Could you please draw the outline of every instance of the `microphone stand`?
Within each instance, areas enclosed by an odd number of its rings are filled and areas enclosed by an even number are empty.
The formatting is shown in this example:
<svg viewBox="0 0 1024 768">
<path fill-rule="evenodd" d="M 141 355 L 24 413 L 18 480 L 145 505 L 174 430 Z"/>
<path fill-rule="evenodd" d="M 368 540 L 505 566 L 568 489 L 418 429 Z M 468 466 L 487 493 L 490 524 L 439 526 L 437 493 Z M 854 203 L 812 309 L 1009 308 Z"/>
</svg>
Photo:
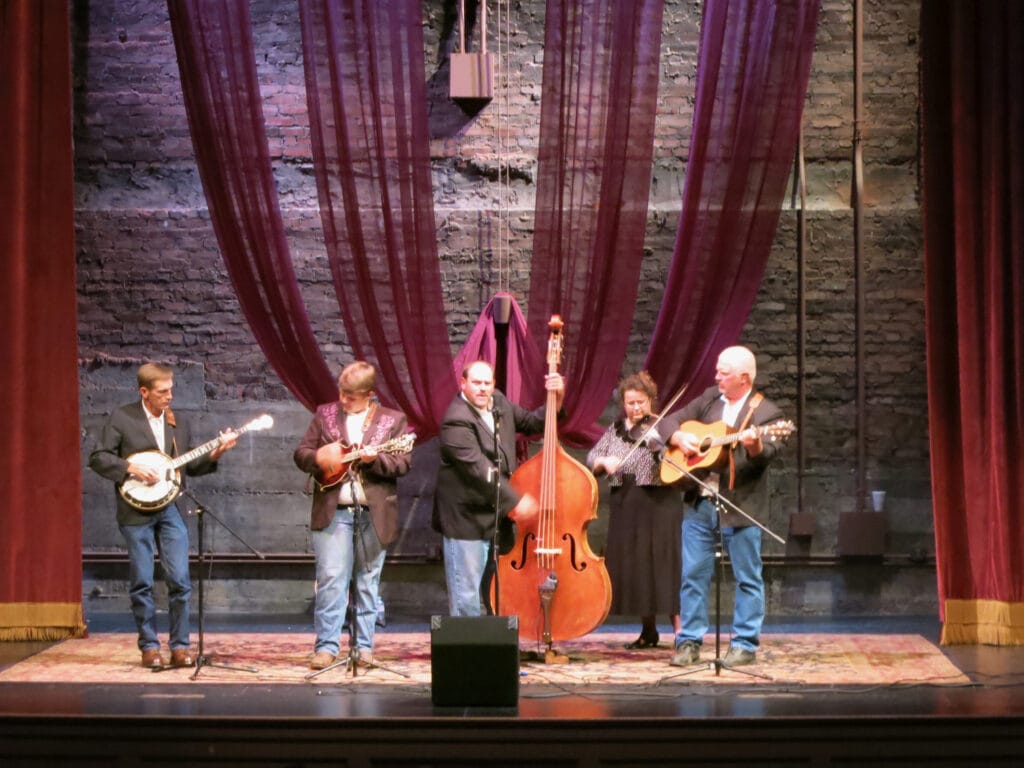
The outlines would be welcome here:
<svg viewBox="0 0 1024 768">
<path fill-rule="evenodd" d="M 243 545 L 261 559 L 265 559 L 265 555 L 253 547 L 214 513 L 187 489 L 181 487 L 180 494 L 194 502 L 197 525 L 197 565 L 199 575 L 197 581 L 198 627 L 198 647 L 195 663 L 195 670 L 189 679 L 196 681 L 203 667 L 208 666 L 253 673 L 259 672 L 257 668 L 230 665 L 211 661 L 205 654 L 204 642 L 204 567 L 207 557 L 205 549 L 204 522 L 205 516 L 208 515 Z M 172 667 L 157 667 L 152 671 L 159 672 Z"/>
<path fill-rule="evenodd" d="M 721 657 L 721 584 L 724 579 L 724 537 L 720 523 L 720 516 L 727 506 L 733 511 L 738 513 L 781 543 L 785 545 L 785 540 L 770 530 L 728 499 L 721 495 L 718 489 L 706 483 L 694 475 L 686 468 L 666 457 L 664 460 L 691 480 L 704 491 L 704 497 L 710 499 L 716 510 L 716 518 L 715 531 L 716 537 L 714 555 L 715 561 L 715 658 L 709 662 L 699 664 L 688 670 L 672 675 L 667 679 L 694 674 L 703 671 L 714 671 L 716 676 L 720 676 L 722 669 L 766 680 L 774 679 L 766 675 L 726 665 Z"/>
<path fill-rule="evenodd" d="M 494 495 L 494 527 L 491 544 L 491 554 L 493 570 L 493 615 L 499 616 L 500 612 L 499 556 L 498 538 L 500 519 L 500 486 L 501 456 L 499 440 L 499 435 L 501 416 L 500 410 L 492 407 L 494 448 L 494 466 L 488 470 L 493 473 L 495 497 Z"/>
<path fill-rule="evenodd" d="M 349 470 L 349 485 L 351 494 L 353 519 L 352 528 L 352 556 L 348 595 L 348 605 L 353 607 L 349 624 L 349 649 L 346 657 L 337 659 L 323 668 L 306 674 L 304 680 L 311 680 L 324 673 L 342 666 L 346 666 L 346 671 L 350 670 L 353 678 L 358 677 L 358 668 L 360 663 L 368 669 L 381 669 L 404 677 L 408 675 L 380 664 L 375 661 L 361 658 L 357 645 L 358 623 L 357 572 L 357 560 L 362 560 L 364 568 L 366 564 L 365 549 L 360 550 L 362 525 L 372 525 L 372 521 L 364 519 L 364 507 L 358 500 L 355 472 Z M 357 558 L 357 551 L 363 551 L 363 558 Z"/>
</svg>

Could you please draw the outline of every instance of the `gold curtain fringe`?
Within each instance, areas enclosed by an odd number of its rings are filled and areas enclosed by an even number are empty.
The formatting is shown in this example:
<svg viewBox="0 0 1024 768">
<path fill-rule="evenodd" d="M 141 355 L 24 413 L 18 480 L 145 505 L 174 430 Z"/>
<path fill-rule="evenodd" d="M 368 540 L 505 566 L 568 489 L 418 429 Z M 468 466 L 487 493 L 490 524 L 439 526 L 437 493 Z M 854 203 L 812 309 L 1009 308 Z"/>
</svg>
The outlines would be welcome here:
<svg viewBox="0 0 1024 768">
<path fill-rule="evenodd" d="M 83 617 L 81 602 L 74 603 L 0 603 L 0 641 L 53 641 L 87 636 L 87 630 Z"/>
<path fill-rule="evenodd" d="M 0 627 L 0 642 L 31 641 L 58 641 L 68 639 L 82 638 L 87 636 L 87 628 L 83 625 L 68 627 Z"/>
<path fill-rule="evenodd" d="M 939 643 L 944 645 L 961 644 L 980 644 L 1004 646 L 1024 645 L 1024 603 L 1014 603 L 992 600 L 972 600 L 952 599 L 945 602 L 945 619 Z"/>
</svg>

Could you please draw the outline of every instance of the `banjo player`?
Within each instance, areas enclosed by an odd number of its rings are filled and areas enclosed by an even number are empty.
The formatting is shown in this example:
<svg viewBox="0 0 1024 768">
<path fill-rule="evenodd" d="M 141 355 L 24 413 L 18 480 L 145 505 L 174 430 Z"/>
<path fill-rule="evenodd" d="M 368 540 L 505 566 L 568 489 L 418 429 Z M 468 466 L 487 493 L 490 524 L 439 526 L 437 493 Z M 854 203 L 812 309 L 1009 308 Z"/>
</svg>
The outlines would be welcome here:
<svg viewBox="0 0 1024 768">
<path fill-rule="evenodd" d="M 195 665 L 190 646 L 189 601 L 191 590 L 188 529 L 175 500 L 180 489 L 178 473 L 168 470 L 163 475 L 143 456 L 174 457 L 189 452 L 191 437 L 188 422 L 177 417 L 169 407 L 173 397 L 173 370 L 157 363 L 145 363 L 138 369 L 137 377 L 140 399 L 114 410 L 105 423 L 97 446 L 90 456 L 89 467 L 115 484 L 118 526 L 126 544 L 129 557 L 129 592 L 143 668 L 160 668 L 168 664 L 161 653 L 155 618 L 154 587 L 154 553 L 159 553 L 168 594 L 170 666 L 187 667 Z M 184 473 L 195 476 L 215 472 L 221 455 L 235 446 L 239 435 L 233 430 L 227 430 L 211 443 L 209 451 L 183 465 Z M 126 487 L 138 489 L 136 494 L 125 492 Z"/>
</svg>

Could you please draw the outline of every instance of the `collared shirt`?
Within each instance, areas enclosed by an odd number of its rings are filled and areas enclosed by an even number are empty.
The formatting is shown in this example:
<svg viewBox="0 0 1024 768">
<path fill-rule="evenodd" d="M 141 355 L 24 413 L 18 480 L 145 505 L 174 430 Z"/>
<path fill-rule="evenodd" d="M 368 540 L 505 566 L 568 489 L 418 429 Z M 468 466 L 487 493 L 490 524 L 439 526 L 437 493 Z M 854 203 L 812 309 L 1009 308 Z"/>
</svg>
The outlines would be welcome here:
<svg viewBox="0 0 1024 768">
<path fill-rule="evenodd" d="M 365 505 L 367 501 L 363 487 L 359 479 L 358 473 L 350 469 L 349 475 L 341 484 L 338 502 L 338 506 L 351 506 L 357 503 Z M 369 409 L 365 409 L 359 413 L 345 413 L 346 431 L 353 445 L 361 447 L 369 413 Z"/>
<path fill-rule="evenodd" d="M 464 393 L 460 393 L 460 397 L 468 404 L 471 409 L 478 413 L 490 432 L 494 433 L 494 415 L 490 406 L 486 409 L 480 409 L 465 396 Z M 493 397 L 490 402 L 491 406 L 493 405 Z"/>
<path fill-rule="evenodd" d="M 722 422 L 726 424 L 730 427 L 735 427 L 740 414 L 743 410 L 752 390 L 750 390 L 744 396 L 734 403 L 730 402 L 723 393 L 720 397 L 724 405 L 722 415 Z M 705 480 L 705 484 L 717 492 L 721 486 L 721 473 L 711 471 Z M 707 496 L 711 495 L 709 492 L 705 491 L 700 495 Z"/>
<path fill-rule="evenodd" d="M 744 396 L 734 403 L 731 403 L 723 394 L 720 399 L 723 401 L 724 405 L 722 416 L 722 421 L 731 427 L 735 427 L 738 418 L 742 410 L 750 395 L 752 390 L 749 390 Z"/>
<path fill-rule="evenodd" d="M 158 447 L 160 451 L 166 453 L 165 440 L 165 413 L 163 410 L 159 416 L 153 416 L 143 400 L 143 408 L 150 427 L 153 433 Z"/>
</svg>

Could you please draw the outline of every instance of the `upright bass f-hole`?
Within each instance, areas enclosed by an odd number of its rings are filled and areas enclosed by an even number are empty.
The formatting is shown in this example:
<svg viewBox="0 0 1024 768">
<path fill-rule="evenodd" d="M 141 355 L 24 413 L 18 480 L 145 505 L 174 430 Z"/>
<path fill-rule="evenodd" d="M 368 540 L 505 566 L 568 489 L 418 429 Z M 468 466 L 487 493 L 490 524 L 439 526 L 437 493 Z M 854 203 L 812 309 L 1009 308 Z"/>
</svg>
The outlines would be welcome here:
<svg viewBox="0 0 1024 768">
<path fill-rule="evenodd" d="M 535 535 L 531 533 L 522 537 L 522 546 L 519 559 L 517 560 L 511 559 L 509 565 L 514 571 L 521 571 L 526 564 L 528 556 L 528 546 L 531 542 L 536 540 Z"/>
<path fill-rule="evenodd" d="M 569 543 L 569 561 L 573 569 L 578 572 L 581 572 L 588 567 L 588 563 L 584 562 L 577 562 L 577 550 L 575 538 L 570 533 L 564 533 L 561 539 Z"/>
</svg>

